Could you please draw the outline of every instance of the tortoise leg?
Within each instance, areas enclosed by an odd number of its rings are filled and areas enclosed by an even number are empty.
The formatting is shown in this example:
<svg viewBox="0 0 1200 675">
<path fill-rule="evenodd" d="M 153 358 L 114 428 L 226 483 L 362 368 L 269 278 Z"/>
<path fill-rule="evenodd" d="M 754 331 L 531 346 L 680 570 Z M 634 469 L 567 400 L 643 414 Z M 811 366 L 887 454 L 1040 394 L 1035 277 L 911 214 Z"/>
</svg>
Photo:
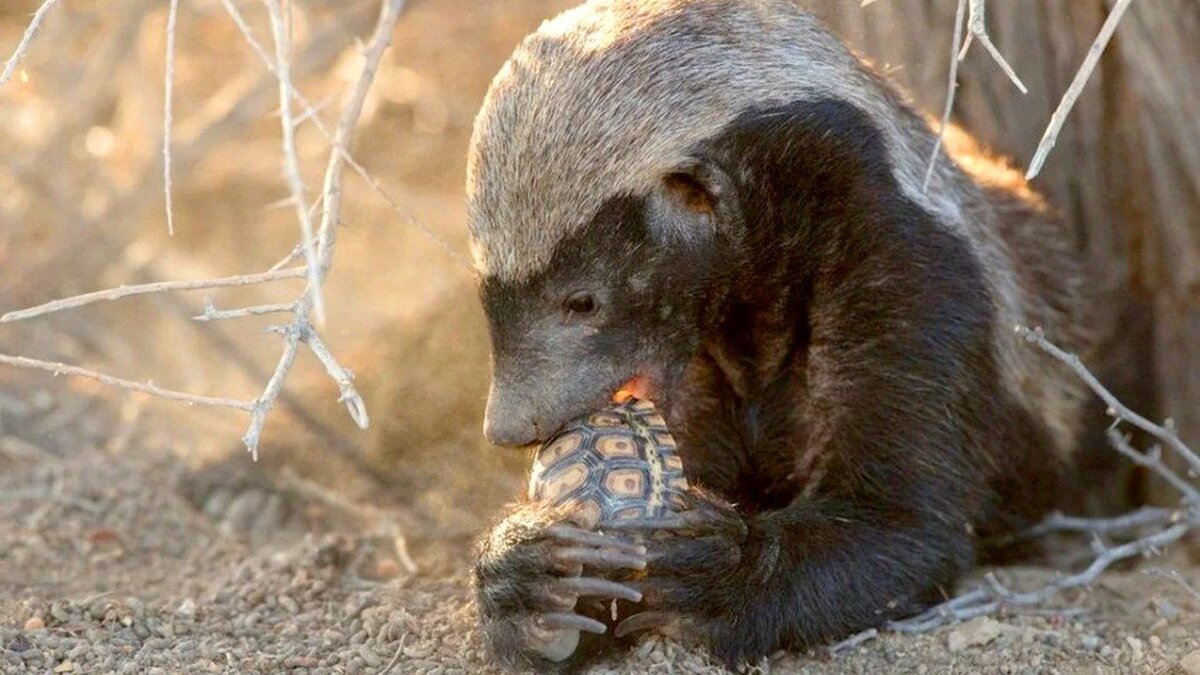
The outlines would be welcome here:
<svg viewBox="0 0 1200 675">
<path fill-rule="evenodd" d="M 645 569 L 647 563 L 645 548 L 616 537 L 589 532 L 561 522 L 558 512 L 539 503 L 518 506 L 480 541 L 474 575 L 477 606 L 487 644 L 494 657 L 511 665 L 544 672 L 568 668 L 585 658 L 598 638 L 607 632 L 607 625 L 596 616 L 586 616 L 587 607 L 576 607 L 580 598 L 617 599 L 638 603 L 642 593 L 631 587 L 601 577 L 620 571 Z"/>
</svg>

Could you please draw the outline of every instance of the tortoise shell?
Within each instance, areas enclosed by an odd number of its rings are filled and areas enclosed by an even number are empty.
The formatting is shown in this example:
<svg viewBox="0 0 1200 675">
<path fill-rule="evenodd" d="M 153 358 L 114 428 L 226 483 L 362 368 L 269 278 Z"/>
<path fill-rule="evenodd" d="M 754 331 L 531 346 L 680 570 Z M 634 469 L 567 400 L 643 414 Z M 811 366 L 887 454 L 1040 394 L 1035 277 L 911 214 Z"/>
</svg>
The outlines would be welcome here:
<svg viewBox="0 0 1200 675">
<path fill-rule="evenodd" d="M 634 517 L 662 517 L 686 508 L 685 494 L 688 488 L 675 442 L 663 418 L 649 401 L 630 399 L 624 402 L 569 422 L 537 451 L 529 480 L 528 495 L 534 501 L 549 501 L 556 506 L 573 507 L 570 520 L 580 527 L 593 530 L 599 522 Z"/>
</svg>

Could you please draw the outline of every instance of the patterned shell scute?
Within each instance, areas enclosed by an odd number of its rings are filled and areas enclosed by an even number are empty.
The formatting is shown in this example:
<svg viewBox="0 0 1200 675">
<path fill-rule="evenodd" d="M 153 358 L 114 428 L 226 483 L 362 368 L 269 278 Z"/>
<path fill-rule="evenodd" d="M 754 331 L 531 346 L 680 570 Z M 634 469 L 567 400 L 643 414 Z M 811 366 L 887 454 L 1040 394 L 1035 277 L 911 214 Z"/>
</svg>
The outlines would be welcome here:
<svg viewBox="0 0 1200 675">
<path fill-rule="evenodd" d="M 529 482 L 529 497 L 536 501 L 549 501 L 556 506 L 574 507 L 573 522 L 591 530 L 601 521 L 637 517 L 659 517 L 685 509 L 688 484 L 682 470 L 682 462 L 665 421 L 650 402 L 633 399 L 579 418 L 567 424 L 537 452 Z"/>
</svg>

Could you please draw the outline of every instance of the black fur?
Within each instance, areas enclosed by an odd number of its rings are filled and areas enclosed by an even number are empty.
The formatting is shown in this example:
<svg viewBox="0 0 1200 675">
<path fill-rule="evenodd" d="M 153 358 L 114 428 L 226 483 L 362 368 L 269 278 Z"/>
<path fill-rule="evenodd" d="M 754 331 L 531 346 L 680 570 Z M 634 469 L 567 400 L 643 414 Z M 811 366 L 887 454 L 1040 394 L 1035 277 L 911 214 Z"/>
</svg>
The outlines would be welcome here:
<svg viewBox="0 0 1200 675">
<path fill-rule="evenodd" d="M 641 609 L 665 612 L 667 630 L 704 645 L 731 667 L 785 647 L 808 648 L 922 609 L 946 596 L 975 561 L 979 536 L 1009 532 L 1052 507 L 1061 490 L 1064 468 L 1048 451 L 1050 436 L 1002 388 L 994 351 L 994 310 L 979 263 L 968 243 L 903 196 L 895 181 L 880 133 L 849 103 L 827 100 L 748 111 L 722 133 L 694 150 L 701 185 L 721 175 L 732 189 L 719 194 L 711 236 L 686 246 L 660 238 L 646 222 L 643 195 L 611 199 L 581 234 L 563 243 L 552 269 L 522 285 L 482 284 L 498 361 L 546 348 L 548 338 L 530 339 L 532 326 L 553 326 L 548 307 L 577 285 L 603 290 L 605 312 L 583 323 L 570 351 L 540 359 L 571 374 L 590 359 L 617 384 L 634 368 L 655 373 L 662 406 L 679 444 L 705 522 L 652 544 Z M 521 643 L 499 629 L 509 623 L 495 589 L 519 587 L 528 568 L 520 545 L 506 551 L 487 550 L 475 576 L 495 652 L 521 655 Z M 526 654 L 511 660 L 549 667 Z M 526 517 L 517 511 L 501 527 Z M 539 542 L 535 526 L 524 541 Z"/>
</svg>

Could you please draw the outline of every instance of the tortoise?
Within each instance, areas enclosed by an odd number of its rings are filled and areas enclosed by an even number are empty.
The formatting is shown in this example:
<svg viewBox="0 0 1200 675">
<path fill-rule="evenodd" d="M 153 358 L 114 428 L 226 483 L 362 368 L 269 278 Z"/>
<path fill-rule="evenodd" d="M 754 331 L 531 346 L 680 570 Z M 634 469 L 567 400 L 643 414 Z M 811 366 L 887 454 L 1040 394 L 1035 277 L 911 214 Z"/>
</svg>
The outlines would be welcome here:
<svg viewBox="0 0 1200 675">
<path fill-rule="evenodd" d="M 528 499 L 566 508 L 566 522 L 586 530 L 594 530 L 602 523 L 629 518 L 661 518 L 686 510 L 688 485 L 674 439 L 668 430 L 665 421 L 651 402 L 630 397 L 603 410 L 582 416 L 566 424 L 536 452 L 528 487 Z M 574 652 L 580 640 L 580 629 L 566 626 L 545 632 L 535 650 L 551 661 L 563 661 Z M 611 610 L 615 621 L 617 612 L 615 599 Z"/>
<path fill-rule="evenodd" d="M 537 451 L 529 480 L 528 495 L 531 500 L 567 507 L 571 513 L 567 520 L 584 529 L 593 530 L 602 522 L 622 519 L 663 517 L 686 509 L 688 485 L 674 439 L 668 430 L 665 421 L 650 401 L 629 398 L 606 409 L 582 416 L 568 423 Z"/>
</svg>

